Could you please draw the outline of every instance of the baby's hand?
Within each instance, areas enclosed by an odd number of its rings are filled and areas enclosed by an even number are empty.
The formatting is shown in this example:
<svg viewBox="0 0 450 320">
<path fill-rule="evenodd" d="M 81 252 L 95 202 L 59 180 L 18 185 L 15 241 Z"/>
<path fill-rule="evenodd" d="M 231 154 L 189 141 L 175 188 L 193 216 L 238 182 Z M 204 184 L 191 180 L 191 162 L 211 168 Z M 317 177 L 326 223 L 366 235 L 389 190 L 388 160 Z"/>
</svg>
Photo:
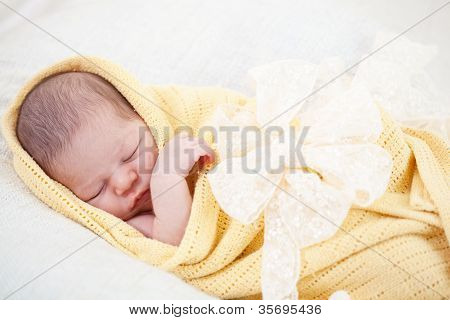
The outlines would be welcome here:
<svg viewBox="0 0 450 320">
<path fill-rule="evenodd" d="M 200 139 L 189 136 L 187 133 L 180 133 L 168 142 L 159 153 L 151 178 L 150 185 L 154 215 L 151 238 L 173 245 L 178 245 L 182 239 L 189 220 L 192 201 L 191 195 L 185 178 L 189 173 L 194 164 L 202 157 L 207 158 L 208 161 L 214 161 L 214 151 L 209 147 Z"/>
<path fill-rule="evenodd" d="M 214 152 L 205 142 L 198 138 L 190 136 L 185 130 L 179 134 L 175 135 L 164 147 L 158 156 L 153 173 L 173 174 L 181 176 L 185 178 L 197 161 L 202 160 L 202 164 L 205 163 L 214 161 Z"/>
</svg>

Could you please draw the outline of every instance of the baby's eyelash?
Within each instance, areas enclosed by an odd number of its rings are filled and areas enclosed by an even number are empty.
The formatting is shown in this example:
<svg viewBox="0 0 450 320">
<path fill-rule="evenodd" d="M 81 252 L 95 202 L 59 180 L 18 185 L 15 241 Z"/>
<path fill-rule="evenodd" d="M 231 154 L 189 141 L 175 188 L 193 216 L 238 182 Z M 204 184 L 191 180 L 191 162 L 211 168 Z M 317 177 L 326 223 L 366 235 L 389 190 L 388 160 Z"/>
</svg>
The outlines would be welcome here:
<svg viewBox="0 0 450 320">
<path fill-rule="evenodd" d="M 125 162 L 129 161 L 135 154 L 139 147 L 141 140 L 139 140 L 139 142 L 136 148 L 133 152 L 127 159 L 123 160 Z"/>
<path fill-rule="evenodd" d="M 105 184 L 103 184 L 99 192 L 94 196 L 88 200 L 87 201 L 93 200 L 94 199 L 100 195 L 103 190 L 105 186 Z"/>
</svg>

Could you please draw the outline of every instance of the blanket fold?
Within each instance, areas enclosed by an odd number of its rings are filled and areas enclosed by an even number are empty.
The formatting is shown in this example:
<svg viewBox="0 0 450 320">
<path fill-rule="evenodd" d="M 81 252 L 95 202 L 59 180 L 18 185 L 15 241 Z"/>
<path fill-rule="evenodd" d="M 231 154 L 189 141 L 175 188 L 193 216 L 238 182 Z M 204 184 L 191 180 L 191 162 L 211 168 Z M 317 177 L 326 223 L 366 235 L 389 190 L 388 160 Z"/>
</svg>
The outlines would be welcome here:
<svg viewBox="0 0 450 320">
<path fill-rule="evenodd" d="M 182 242 L 176 247 L 147 238 L 123 221 L 78 199 L 69 189 L 48 177 L 20 145 L 16 135 L 16 125 L 21 105 L 27 94 L 43 79 L 56 73 L 72 71 L 92 72 L 104 78 L 119 90 L 146 122 L 161 149 L 180 126 L 190 126 L 195 136 L 218 104 L 228 103 L 252 110 L 256 100 L 228 89 L 216 87 L 193 87 L 178 85 L 161 85 L 143 86 L 122 68 L 108 61 L 93 57 L 75 57 L 67 59 L 45 69 L 24 86 L 2 119 L 2 129 L 6 140 L 13 153 L 14 169 L 34 194 L 53 209 L 96 233 L 115 247 L 136 258 L 174 273 L 182 279 L 208 293 L 224 299 L 261 299 L 260 269 L 261 265 L 261 249 L 264 238 L 264 221 L 262 217 L 248 225 L 241 224 L 224 213 L 215 200 L 207 180 L 207 174 L 215 164 L 208 165 L 190 182 L 194 189 L 191 216 Z M 352 207 L 338 232 L 330 239 L 303 249 L 301 275 L 298 285 L 301 299 L 326 299 L 336 290 L 346 290 L 353 299 L 450 299 L 450 155 L 447 143 L 429 132 L 399 126 L 387 113 L 382 112 L 383 132 L 376 143 L 392 155 L 393 167 L 387 192 L 368 208 Z M 215 148 L 213 137 L 208 136 L 205 141 Z"/>
</svg>

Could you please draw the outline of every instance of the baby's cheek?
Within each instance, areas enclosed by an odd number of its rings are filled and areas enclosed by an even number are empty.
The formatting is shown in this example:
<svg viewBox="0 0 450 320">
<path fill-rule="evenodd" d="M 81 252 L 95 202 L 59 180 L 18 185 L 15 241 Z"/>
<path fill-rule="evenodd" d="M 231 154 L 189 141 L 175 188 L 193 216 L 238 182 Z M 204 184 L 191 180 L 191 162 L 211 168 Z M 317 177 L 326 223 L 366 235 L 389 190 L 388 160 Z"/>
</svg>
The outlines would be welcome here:
<svg viewBox="0 0 450 320">
<path fill-rule="evenodd" d="M 99 208 L 117 217 L 118 218 L 123 219 L 127 214 L 126 210 L 123 209 L 127 207 L 123 204 L 118 202 L 118 199 L 112 195 L 106 193 L 99 203 Z"/>
</svg>

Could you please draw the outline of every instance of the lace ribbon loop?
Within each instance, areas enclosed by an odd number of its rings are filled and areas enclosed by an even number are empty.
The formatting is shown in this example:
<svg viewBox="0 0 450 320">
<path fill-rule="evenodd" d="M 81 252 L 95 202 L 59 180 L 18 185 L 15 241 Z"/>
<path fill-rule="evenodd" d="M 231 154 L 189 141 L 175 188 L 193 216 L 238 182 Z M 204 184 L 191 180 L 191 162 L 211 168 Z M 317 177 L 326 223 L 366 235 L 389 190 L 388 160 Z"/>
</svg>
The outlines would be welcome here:
<svg viewBox="0 0 450 320">
<path fill-rule="evenodd" d="M 325 240 L 334 234 L 345 218 L 353 202 L 363 206 L 368 205 L 383 194 L 388 184 L 392 164 L 389 154 L 375 143 L 382 129 L 381 117 L 366 88 L 358 83 L 353 83 L 342 92 L 334 95 L 324 104 L 318 100 L 291 106 L 298 99 L 309 94 L 316 85 L 318 70 L 326 68 L 327 64 L 318 66 L 298 60 L 284 60 L 249 70 L 256 84 L 256 122 L 261 134 L 267 133 L 265 124 L 275 117 L 274 124 L 282 129 L 280 133 L 260 145 L 254 144 L 240 156 L 228 157 L 224 154 L 220 155 L 221 161 L 208 177 L 214 196 L 224 212 L 243 223 L 252 223 L 264 212 L 265 228 L 261 273 L 263 298 L 268 299 L 298 299 L 297 285 L 301 267 L 300 254 L 301 248 Z M 226 106 L 219 106 L 214 118 L 217 125 L 229 124 L 244 127 L 245 123 L 237 123 L 227 116 Z M 302 137 L 303 130 L 307 130 L 301 149 L 301 158 L 289 159 L 294 154 L 291 149 Z M 243 146 L 240 136 L 236 135 L 231 143 Z M 280 159 L 290 160 L 279 171 Z M 226 145 L 225 137 L 220 137 L 216 143 Z M 290 110 L 277 118 L 280 110 Z"/>
</svg>

